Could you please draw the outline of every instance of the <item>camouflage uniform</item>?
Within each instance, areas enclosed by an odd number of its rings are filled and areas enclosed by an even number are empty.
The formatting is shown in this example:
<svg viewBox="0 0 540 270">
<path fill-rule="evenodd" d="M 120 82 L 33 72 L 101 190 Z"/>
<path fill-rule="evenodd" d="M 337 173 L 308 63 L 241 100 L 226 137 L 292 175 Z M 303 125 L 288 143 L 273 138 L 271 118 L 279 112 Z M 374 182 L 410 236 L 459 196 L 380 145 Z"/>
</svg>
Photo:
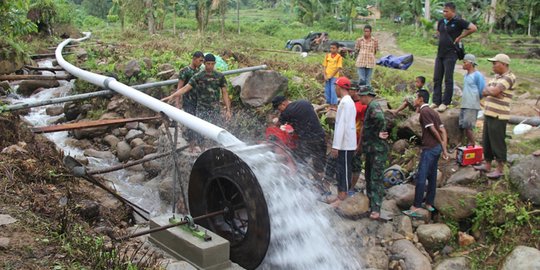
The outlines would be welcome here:
<svg viewBox="0 0 540 270">
<path fill-rule="evenodd" d="M 183 103 L 182 107 L 184 111 L 192 115 L 196 115 L 196 111 L 197 99 L 196 93 L 193 89 L 183 95 Z M 194 69 L 189 66 L 187 66 L 180 70 L 179 74 L 178 79 L 183 81 L 185 86 L 187 84 L 193 76 L 200 71 L 200 68 Z M 186 140 L 191 141 L 195 139 L 195 133 L 190 129 L 186 129 L 185 132 Z"/>
<path fill-rule="evenodd" d="M 370 200 L 370 205 L 371 211 L 379 212 L 384 194 L 383 177 L 383 173 L 386 165 L 388 152 L 388 146 L 385 140 L 379 138 L 379 133 L 387 130 L 383 111 L 380 106 L 379 103 L 374 100 L 368 105 L 365 115 L 362 137 L 362 151 L 365 155 L 365 174 L 367 194 Z"/>
<path fill-rule="evenodd" d="M 221 89 L 226 86 L 226 81 L 224 75 L 216 71 L 208 73 L 204 70 L 197 73 L 190 79 L 189 84 L 193 87 L 192 91 L 196 94 L 197 101 L 196 110 L 196 115 L 200 118 L 219 126 L 221 121 L 220 111 L 221 105 L 220 106 Z"/>
</svg>

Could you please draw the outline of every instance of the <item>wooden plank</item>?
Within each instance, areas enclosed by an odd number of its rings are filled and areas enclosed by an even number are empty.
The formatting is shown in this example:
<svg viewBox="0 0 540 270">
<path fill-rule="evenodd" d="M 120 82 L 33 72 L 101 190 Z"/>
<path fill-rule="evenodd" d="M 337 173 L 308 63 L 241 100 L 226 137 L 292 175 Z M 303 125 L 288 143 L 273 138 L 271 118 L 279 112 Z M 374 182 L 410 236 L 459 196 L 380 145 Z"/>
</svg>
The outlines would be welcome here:
<svg viewBox="0 0 540 270">
<path fill-rule="evenodd" d="M 47 133 L 63 131 L 79 129 L 101 127 L 110 125 L 123 124 L 131 122 L 142 122 L 154 120 L 162 118 L 160 116 L 155 116 L 151 117 L 134 118 L 124 119 L 116 119 L 100 120 L 81 122 L 64 124 L 49 126 L 35 127 L 31 129 L 33 133 Z"/>
<path fill-rule="evenodd" d="M 39 54 L 31 55 L 29 56 L 33 59 L 40 58 L 55 57 L 55 53 L 49 53 L 45 54 Z M 62 55 L 66 55 L 73 54 L 72 52 L 66 52 L 62 53 Z"/>
<path fill-rule="evenodd" d="M 23 80 L 69 80 L 75 78 L 74 76 L 70 75 L 0 75 L 0 81 L 6 80 L 10 81 Z"/>
<path fill-rule="evenodd" d="M 37 70 L 54 71 L 64 71 L 64 69 L 60 67 L 38 67 L 27 65 L 24 66 L 24 67 L 30 70 Z"/>
</svg>

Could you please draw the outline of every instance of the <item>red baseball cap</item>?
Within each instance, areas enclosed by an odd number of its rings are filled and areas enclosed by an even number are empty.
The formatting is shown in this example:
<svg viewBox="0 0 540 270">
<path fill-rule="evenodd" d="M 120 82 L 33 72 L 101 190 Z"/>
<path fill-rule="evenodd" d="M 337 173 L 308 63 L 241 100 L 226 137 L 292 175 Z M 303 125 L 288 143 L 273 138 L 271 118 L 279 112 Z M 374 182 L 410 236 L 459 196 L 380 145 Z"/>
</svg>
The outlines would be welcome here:
<svg viewBox="0 0 540 270">
<path fill-rule="evenodd" d="M 350 80 L 346 77 L 340 77 L 336 80 L 335 84 L 341 87 L 342 88 L 349 90 L 351 88 L 351 84 Z"/>
</svg>

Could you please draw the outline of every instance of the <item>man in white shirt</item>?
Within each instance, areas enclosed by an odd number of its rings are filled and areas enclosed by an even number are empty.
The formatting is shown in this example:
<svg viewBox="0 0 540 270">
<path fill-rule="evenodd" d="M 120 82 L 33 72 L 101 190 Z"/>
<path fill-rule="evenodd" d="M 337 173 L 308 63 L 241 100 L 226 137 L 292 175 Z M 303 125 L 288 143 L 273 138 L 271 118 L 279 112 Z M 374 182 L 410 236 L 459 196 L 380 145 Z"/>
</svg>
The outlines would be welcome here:
<svg viewBox="0 0 540 270">
<path fill-rule="evenodd" d="M 336 80 L 336 90 L 337 96 L 341 98 L 337 111 L 331 155 L 333 158 L 337 158 L 336 167 L 337 165 L 338 199 L 342 200 L 346 199 L 352 180 L 352 159 L 357 147 L 356 128 L 356 108 L 354 102 L 348 92 L 351 86 L 351 83 L 349 79 L 345 77 L 341 77 Z"/>
</svg>

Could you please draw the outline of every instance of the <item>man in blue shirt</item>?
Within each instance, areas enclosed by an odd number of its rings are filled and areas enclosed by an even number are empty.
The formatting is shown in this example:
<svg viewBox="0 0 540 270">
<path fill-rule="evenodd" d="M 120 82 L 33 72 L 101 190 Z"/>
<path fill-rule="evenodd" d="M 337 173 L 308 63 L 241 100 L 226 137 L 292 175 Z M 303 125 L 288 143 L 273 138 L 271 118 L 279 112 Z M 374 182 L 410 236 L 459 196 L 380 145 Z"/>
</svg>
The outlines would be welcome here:
<svg viewBox="0 0 540 270">
<path fill-rule="evenodd" d="M 475 56 L 471 54 L 465 54 L 463 61 L 463 69 L 467 71 L 464 77 L 463 91 L 461 103 L 461 108 L 459 118 L 459 127 L 464 130 L 468 141 L 468 145 L 475 146 L 475 141 L 473 129 L 476 125 L 477 116 L 480 109 L 480 99 L 482 95 L 482 92 L 485 86 L 485 81 L 483 75 L 475 68 L 477 64 L 476 61 Z"/>
</svg>

